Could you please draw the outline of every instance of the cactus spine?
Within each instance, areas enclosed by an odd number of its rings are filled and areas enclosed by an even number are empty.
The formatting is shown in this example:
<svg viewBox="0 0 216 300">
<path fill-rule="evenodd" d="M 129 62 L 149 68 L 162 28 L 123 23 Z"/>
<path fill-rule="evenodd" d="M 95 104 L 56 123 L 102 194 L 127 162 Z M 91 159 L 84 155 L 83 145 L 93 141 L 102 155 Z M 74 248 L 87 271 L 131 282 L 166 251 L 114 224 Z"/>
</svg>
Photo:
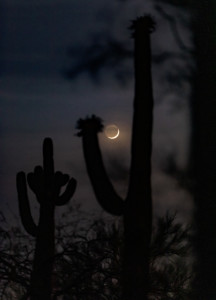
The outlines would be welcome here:
<svg viewBox="0 0 216 300">
<path fill-rule="evenodd" d="M 150 32 L 154 30 L 154 23 L 150 16 L 145 16 L 139 18 L 132 22 L 132 26 L 129 28 L 133 30 L 134 47 L 135 87 L 134 109 L 132 135 L 131 156 L 130 176 L 127 196 L 125 200 L 118 196 L 113 187 L 108 177 L 104 167 L 98 141 L 97 133 L 103 130 L 103 126 L 100 118 L 94 116 L 79 120 L 77 124 L 79 131 L 78 136 L 82 136 L 84 155 L 89 176 L 97 199 L 100 204 L 107 212 L 118 216 L 122 215 L 124 221 L 125 241 L 123 273 L 122 275 L 123 289 L 122 299 L 127 300 L 131 299 L 142 300 L 147 299 L 149 284 L 149 250 L 152 228 L 152 210 L 151 187 L 151 162 L 152 140 L 153 106 L 153 100 L 151 70 Z"/>
<path fill-rule="evenodd" d="M 19 172 L 17 175 L 17 188 L 20 214 L 23 225 L 25 229 L 28 233 L 36 238 L 36 244 L 34 258 L 33 269 L 31 278 L 30 295 L 30 300 L 47 300 L 51 299 L 52 284 L 51 286 L 53 260 L 54 254 L 54 235 L 55 225 L 54 216 L 55 206 L 58 206 L 66 204 L 74 194 L 76 186 L 76 180 L 73 178 L 69 179 L 69 176 L 60 172 L 54 172 L 53 149 L 53 144 L 51 138 L 45 138 L 43 145 L 43 168 L 40 166 L 36 166 L 33 173 L 29 173 L 27 176 L 28 185 L 35 194 L 40 206 L 40 212 L 38 225 L 35 224 L 31 214 L 27 191 L 26 176 L 24 172 Z M 61 187 L 67 184 L 66 188 L 62 195 L 60 195 Z"/>
</svg>

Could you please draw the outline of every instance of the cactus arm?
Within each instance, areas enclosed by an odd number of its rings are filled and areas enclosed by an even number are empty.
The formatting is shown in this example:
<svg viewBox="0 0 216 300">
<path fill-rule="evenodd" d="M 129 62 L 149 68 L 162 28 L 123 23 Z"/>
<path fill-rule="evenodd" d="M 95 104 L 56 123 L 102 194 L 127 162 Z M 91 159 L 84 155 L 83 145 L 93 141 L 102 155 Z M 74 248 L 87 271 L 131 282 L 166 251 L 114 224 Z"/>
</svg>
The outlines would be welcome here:
<svg viewBox="0 0 216 300">
<path fill-rule="evenodd" d="M 34 172 L 27 174 L 27 181 L 29 186 L 36 196 L 39 203 L 41 202 L 41 199 L 43 199 L 44 189 L 42 184 L 41 183 L 43 179 L 42 179 L 44 176 L 43 169 L 41 166 L 37 166 L 34 168 Z"/>
<path fill-rule="evenodd" d="M 122 215 L 124 206 L 123 200 L 118 196 L 113 187 L 109 179 L 104 167 L 96 133 L 85 135 L 83 137 L 83 143 L 84 155 L 86 163 L 87 171 L 93 187 L 96 196 L 98 201 L 102 207 L 105 211 L 114 215 Z"/>
<path fill-rule="evenodd" d="M 74 178 L 71 178 L 68 183 L 65 190 L 62 195 L 61 195 L 56 199 L 55 204 L 55 205 L 60 206 L 64 205 L 69 202 L 69 201 L 73 195 L 76 189 L 77 182 L 76 181 Z"/>
<path fill-rule="evenodd" d="M 123 214 L 124 206 L 124 201 L 118 195 L 115 191 L 113 186 L 109 179 L 104 166 L 98 140 L 97 132 L 98 132 L 97 128 L 96 123 L 99 119 L 94 116 L 90 118 L 82 119 L 78 121 L 78 128 L 82 130 L 78 133 L 78 136 L 82 136 L 83 149 L 87 170 L 94 192 L 99 203 L 105 211 L 114 215 L 118 216 Z"/>
<path fill-rule="evenodd" d="M 32 217 L 27 192 L 26 177 L 24 172 L 19 172 L 16 179 L 17 189 L 18 195 L 19 209 L 22 223 L 25 229 L 28 233 L 34 237 L 36 237 L 38 229 Z"/>
<path fill-rule="evenodd" d="M 60 206 L 66 204 L 70 200 L 74 193 L 76 188 L 76 180 L 73 178 L 70 179 L 68 175 L 58 171 L 54 172 L 53 147 L 52 140 L 49 138 L 45 138 L 43 145 L 43 167 L 39 166 L 35 166 L 34 172 L 28 174 L 27 178 L 29 186 L 35 194 L 39 203 L 43 206 L 47 200 L 52 202 L 54 206 L 55 205 Z M 61 187 L 67 184 L 67 186 L 64 192 L 60 196 Z"/>
</svg>

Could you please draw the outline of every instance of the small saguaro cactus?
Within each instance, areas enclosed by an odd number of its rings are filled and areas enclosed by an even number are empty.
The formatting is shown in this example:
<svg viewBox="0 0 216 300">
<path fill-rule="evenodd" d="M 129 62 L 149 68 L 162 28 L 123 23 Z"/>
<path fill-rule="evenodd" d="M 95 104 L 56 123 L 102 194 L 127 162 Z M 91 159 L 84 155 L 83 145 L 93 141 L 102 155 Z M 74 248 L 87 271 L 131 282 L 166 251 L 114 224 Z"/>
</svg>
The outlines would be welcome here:
<svg viewBox="0 0 216 300">
<path fill-rule="evenodd" d="M 79 120 L 77 124 L 78 136 L 82 136 L 84 155 L 88 172 L 97 200 L 105 211 L 114 215 L 123 216 L 124 224 L 124 232 L 125 238 L 122 281 L 123 285 L 122 299 L 127 300 L 135 299 L 138 300 L 143 300 L 147 299 L 149 284 L 149 251 L 152 229 L 152 210 L 151 187 L 151 162 L 152 140 L 153 106 L 152 80 L 151 73 L 151 62 L 150 33 L 154 30 L 155 24 L 150 16 L 145 16 L 139 18 L 132 22 L 130 29 L 133 29 L 134 47 L 135 85 L 134 112 L 133 119 L 130 174 L 128 192 L 125 200 L 121 199 L 115 191 L 112 184 L 109 179 L 104 166 L 98 140 L 97 133 L 103 130 L 103 126 L 100 118 L 94 116 Z"/>
<path fill-rule="evenodd" d="M 36 237 L 36 243 L 32 273 L 29 293 L 31 300 L 51 300 L 52 285 L 51 285 L 53 261 L 55 244 L 54 234 L 55 228 L 54 214 L 55 206 L 60 206 L 65 204 L 70 200 L 74 193 L 76 188 L 76 180 L 73 178 L 69 179 L 69 176 L 60 172 L 54 172 L 53 145 L 51 138 L 45 138 L 43 145 L 43 167 L 39 166 L 36 166 L 33 173 L 29 173 L 27 176 L 28 185 L 34 193 L 40 205 L 40 212 L 38 225 L 35 224 L 31 213 L 27 190 L 26 176 L 24 172 L 19 172 L 17 175 L 17 188 L 20 214 L 23 226 L 28 233 L 34 237 Z M 60 195 L 61 188 L 67 184 L 66 188 L 62 195 Z"/>
</svg>

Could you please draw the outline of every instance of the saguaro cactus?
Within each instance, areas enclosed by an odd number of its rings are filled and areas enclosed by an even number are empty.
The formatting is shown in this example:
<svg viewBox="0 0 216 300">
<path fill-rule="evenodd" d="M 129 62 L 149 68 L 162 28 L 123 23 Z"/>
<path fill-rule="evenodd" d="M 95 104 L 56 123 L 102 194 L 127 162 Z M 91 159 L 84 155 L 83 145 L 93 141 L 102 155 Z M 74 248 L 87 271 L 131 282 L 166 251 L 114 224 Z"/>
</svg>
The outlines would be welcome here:
<svg viewBox="0 0 216 300">
<path fill-rule="evenodd" d="M 40 206 L 39 222 L 36 226 L 31 214 L 27 191 L 26 176 L 24 172 L 19 172 L 17 175 L 17 188 L 20 214 L 23 225 L 25 229 L 28 233 L 36 238 L 36 244 L 30 290 L 30 299 L 33 300 L 51 299 L 51 287 L 52 271 L 54 252 L 54 235 L 55 225 L 54 216 L 55 206 L 58 206 L 66 204 L 74 194 L 76 186 L 76 180 L 73 178 L 69 179 L 69 176 L 60 172 L 54 172 L 53 149 L 52 139 L 46 138 L 43 144 L 43 168 L 40 166 L 36 166 L 33 173 L 29 173 L 27 176 L 28 185 L 35 194 Z M 61 187 L 67 184 L 66 188 L 62 195 L 60 195 Z"/>
<path fill-rule="evenodd" d="M 150 16 L 145 16 L 139 18 L 132 22 L 131 30 L 133 30 L 134 46 L 135 86 L 134 111 L 133 119 L 130 176 L 127 196 L 125 200 L 118 196 L 111 183 L 105 170 L 99 145 L 97 133 L 103 130 L 103 126 L 100 118 L 94 116 L 79 120 L 76 127 L 80 130 L 77 136 L 82 136 L 84 155 L 89 176 L 96 196 L 101 206 L 108 212 L 114 215 L 122 215 L 124 221 L 125 241 L 123 273 L 123 292 L 122 299 L 127 300 L 131 299 L 142 300 L 147 299 L 149 281 L 149 250 L 152 228 L 152 210 L 151 187 L 151 162 L 152 140 L 153 106 L 152 80 L 151 77 L 151 61 L 150 34 L 154 28 L 154 23 Z"/>
</svg>

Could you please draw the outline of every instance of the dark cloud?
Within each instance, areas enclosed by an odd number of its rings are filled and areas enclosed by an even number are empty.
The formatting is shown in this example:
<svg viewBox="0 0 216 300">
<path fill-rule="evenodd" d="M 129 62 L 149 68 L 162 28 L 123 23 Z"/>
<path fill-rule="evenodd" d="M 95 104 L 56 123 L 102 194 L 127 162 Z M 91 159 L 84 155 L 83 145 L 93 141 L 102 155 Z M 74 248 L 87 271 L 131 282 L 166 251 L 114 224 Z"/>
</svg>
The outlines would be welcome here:
<svg viewBox="0 0 216 300">
<path fill-rule="evenodd" d="M 129 78 L 131 78 L 132 72 L 128 68 L 125 61 L 132 58 L 132 50 L 128 49 L 122 42 L 109 36 L 105 36 L 104 34 L 100 34 L 102 35 L 93 37 L 92 42 L 90 45 L 84 48 L 71 48 L 69 54 L 73 58 L 76 60 L 70 70 L 65 73 L 68 79 L 73 79 L 80 75 L 81 73 L 86 72 L 95 80 L 96 80 L 100 77 L 102 72 L 107 71 L 111 71 L 120 82 L 124 82 Z"/>
</svg>

